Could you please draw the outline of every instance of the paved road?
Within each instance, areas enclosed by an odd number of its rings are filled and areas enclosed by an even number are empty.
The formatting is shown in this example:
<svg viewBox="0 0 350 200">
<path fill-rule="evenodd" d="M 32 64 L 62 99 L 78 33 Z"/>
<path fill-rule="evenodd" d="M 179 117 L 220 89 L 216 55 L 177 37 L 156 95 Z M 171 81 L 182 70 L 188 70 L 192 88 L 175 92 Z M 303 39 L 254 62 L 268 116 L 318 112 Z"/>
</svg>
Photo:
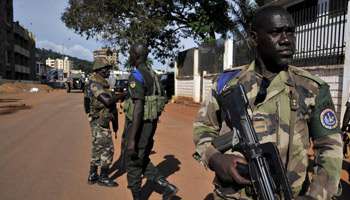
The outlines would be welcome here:
<svg viewBox="0 0 350 200">
<path fill-rule="evenodd" d="M 81 93 L 66 94 L 63 90 L 49 93 L 6 95 L 0 95 L 0 200 L 74 200 L 78 199 L 91 200 L 99 199 L 104 200 L 128 200 L 132 198 L 127 188 L 126 175 L 116 169 L 111 175 L 115 178 L 120 185 L 116 188 L 108 188 L 97 186 L 91 186 L 86 183 L 89 163 L 90 145 L 90 132 L 86 117 L 83 112 Z M 212 199 L 210 192 L 212 188 L 211 184 L 212 175 L 201 167 L 191 156 L 193 151 L 192 134 L 192 122 L 198 108 L 176 104 L 169 104 L 161 118 L 156 135 L 156 141 L 153 154 L 151 158 L 165 176 L 180 188 L 178 195 L 174 200 L 208 200 Z M 143 189 L 145 199 L 158 200 L 162 197 L 147 183 Z M 342 176 L 348 183 L 343 182 L 344 195 L 342 199 L 350 199 L 349 175 L 343 169 Z M 120 145 L 120 134 L 115 143 L 116 152 L 115 160 L 118 160 Z M 344 162 L 344 168 L 350 170 L 350 162 Z M 120 120 L 120 127 L 123 127 L 123 120 Z"/>
<path fill-rule="evenodd" d="M 90 132 L 86 117 L 83 112 L 81 93 L 75 93 L 67 94 L 63 91 L 58 91 L 47 94 L 27 94 L 0 96 L 0 106 L 7 106 L 17 112 L 3 112 L 0 116 L 0 200 L 7 200 L 56 200 L 85 199 L 83 200 L 110 199 L 118 199 L 125 200 L 132 198 L 126 187 L 126 175 L 116 171 L 112 174 L 120 185 L 114 189 L 87 185 L 86 181 L 89 163 L 90 141 Z M 193 151 L 192 137 L 191 133 L 193 116 L 197 108 L 172 104 L 168 106 L 160 122 L 156 138 L 156 142 L 152 159 L 165 175 L 181 189 L 176 199 L 197 200 L 210 199 L 210 192 L 213 188 L 210 184 L 212 177 L 190 157 Z M 147 185 L 144 189 L 144 196 L 150 199 L 161 199 L 160 195 Z M 120 141 L 120 135 L 115 143 L 116 149 L 115 161 L 119 158 Z M 120 128 L 124 122 L 120 119 Z"/>
</svg>

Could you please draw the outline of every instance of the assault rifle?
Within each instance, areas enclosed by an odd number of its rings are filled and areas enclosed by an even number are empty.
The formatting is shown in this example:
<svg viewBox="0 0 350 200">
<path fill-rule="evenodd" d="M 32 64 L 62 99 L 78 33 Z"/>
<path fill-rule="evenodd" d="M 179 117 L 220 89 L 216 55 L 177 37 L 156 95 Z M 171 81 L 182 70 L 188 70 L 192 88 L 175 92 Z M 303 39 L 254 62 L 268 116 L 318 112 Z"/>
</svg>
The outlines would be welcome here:
<svg viewBox="0 0 350 200">
<path fill-rule="evenodd" d="M 288 179 L 282 162 L 280 158 L 278 150 L 275 144 L 270 142 L 262 144 L 260 144 L 248 112 L 251 111 L 246 94 L 242 85 L 239 84 L 235 87 L 223 92 L 221 96 L 219 96 L 219 101 L 227 125 L 231 128 L 231 132 L 217 138 L 212 143 L 215 148 L 222 152 L 232 149 L 240 151 L 244 155 L 248 162 L 249 175 L 253 188 L 253 195 L 255 199 L 264 200 L 273 200 L 280 199 L 279 195 L 283 194 L 283 199 L 290 200 L 292 199 L 292 193 Z M 239 143 L 236 145 L 233 144 L 235 139 L 234 135 L 238 135 Z M 242 166 L 236 167 L 239 171 Z"/>
</svg>

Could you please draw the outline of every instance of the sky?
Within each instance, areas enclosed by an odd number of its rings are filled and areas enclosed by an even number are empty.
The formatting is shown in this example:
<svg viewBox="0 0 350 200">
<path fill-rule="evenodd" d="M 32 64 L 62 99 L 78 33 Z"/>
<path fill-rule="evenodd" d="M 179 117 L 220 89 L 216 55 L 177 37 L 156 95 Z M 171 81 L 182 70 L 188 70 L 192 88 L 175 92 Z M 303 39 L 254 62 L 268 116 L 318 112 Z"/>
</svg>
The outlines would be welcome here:
<svg viewBox="0 0 350 200">
<path fill-rule="evenodd" d="M 93 51 L 104 46 L 104 43 L 91 39 L 87 40 L 83 37 L 77 34 L 72 30 L 67 28 L 60 19 L 61 16 L 68 4 L 68 0 L 13 0 L 14 17 L 14 21 L 19 21 L 20 24 L 34 34 L 36 39 L 36 46 L 39 48 L 49 49 L 72 56 L 91 61 L 93 60 Z M 181 43 L 187 48 L 190 48 L 194 46 L 193 40 L 185 40 Z M 162 68 L 160 62 L 154 62 L 155 68 Z"/>
</svg>

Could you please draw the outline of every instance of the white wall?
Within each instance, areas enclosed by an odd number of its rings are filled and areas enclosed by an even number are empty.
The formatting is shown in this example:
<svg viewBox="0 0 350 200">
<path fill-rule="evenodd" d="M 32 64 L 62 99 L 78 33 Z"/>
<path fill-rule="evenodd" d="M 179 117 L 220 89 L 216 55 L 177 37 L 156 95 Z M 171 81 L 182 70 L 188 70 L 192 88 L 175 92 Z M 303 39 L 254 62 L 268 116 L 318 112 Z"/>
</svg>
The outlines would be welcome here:
<svg viewBox="0 0 350 200">
<path fill-rule="evenodd" d="M 193 98 L 193 96 L 194 80 L 176 80 L 175 84 L 176 92 L 176 96 L 189 97 Z"/>
</svg>

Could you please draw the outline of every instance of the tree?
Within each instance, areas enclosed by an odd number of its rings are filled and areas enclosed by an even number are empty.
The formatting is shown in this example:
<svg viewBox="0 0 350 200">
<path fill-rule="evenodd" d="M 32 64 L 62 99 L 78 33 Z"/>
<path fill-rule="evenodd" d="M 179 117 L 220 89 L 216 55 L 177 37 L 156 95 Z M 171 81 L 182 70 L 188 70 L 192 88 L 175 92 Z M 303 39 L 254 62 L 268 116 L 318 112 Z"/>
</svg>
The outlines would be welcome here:
<svg viewBox="0 0 350 200">
<path fill-rule="evenodd" d="M 131 42 L 138 41 L 147 44 L 156 58 L 164 63 L 166 58 L 173 57 L 180 46 L 180 38 L 193 38 L 197 43 L 214 40 L 219 36 L 225 38 L 229 33 L 234 31 L 238 33 L 242 30 L 241 22 L 245 22 L 241 16 L 232 16 L 238 14 L 245 15 L 247 12 L 239 11 L 243 1 L 248 7 L 253 5 L 247 0 L 242 1 L 236 0 L 231 1 L 219 0 L 140 0 L 136 1 L 114 0 L 69 0 L 69 3 L 62 16 L 62 20 L 68 28 L 74 29 L 74 31 L 81 35 L 86 36 L 87 39 L 94 38 L 107 41 L 112 45 L 118 46 L 123 53 L 127 52 L 128 46 Z"/>
</svg>

